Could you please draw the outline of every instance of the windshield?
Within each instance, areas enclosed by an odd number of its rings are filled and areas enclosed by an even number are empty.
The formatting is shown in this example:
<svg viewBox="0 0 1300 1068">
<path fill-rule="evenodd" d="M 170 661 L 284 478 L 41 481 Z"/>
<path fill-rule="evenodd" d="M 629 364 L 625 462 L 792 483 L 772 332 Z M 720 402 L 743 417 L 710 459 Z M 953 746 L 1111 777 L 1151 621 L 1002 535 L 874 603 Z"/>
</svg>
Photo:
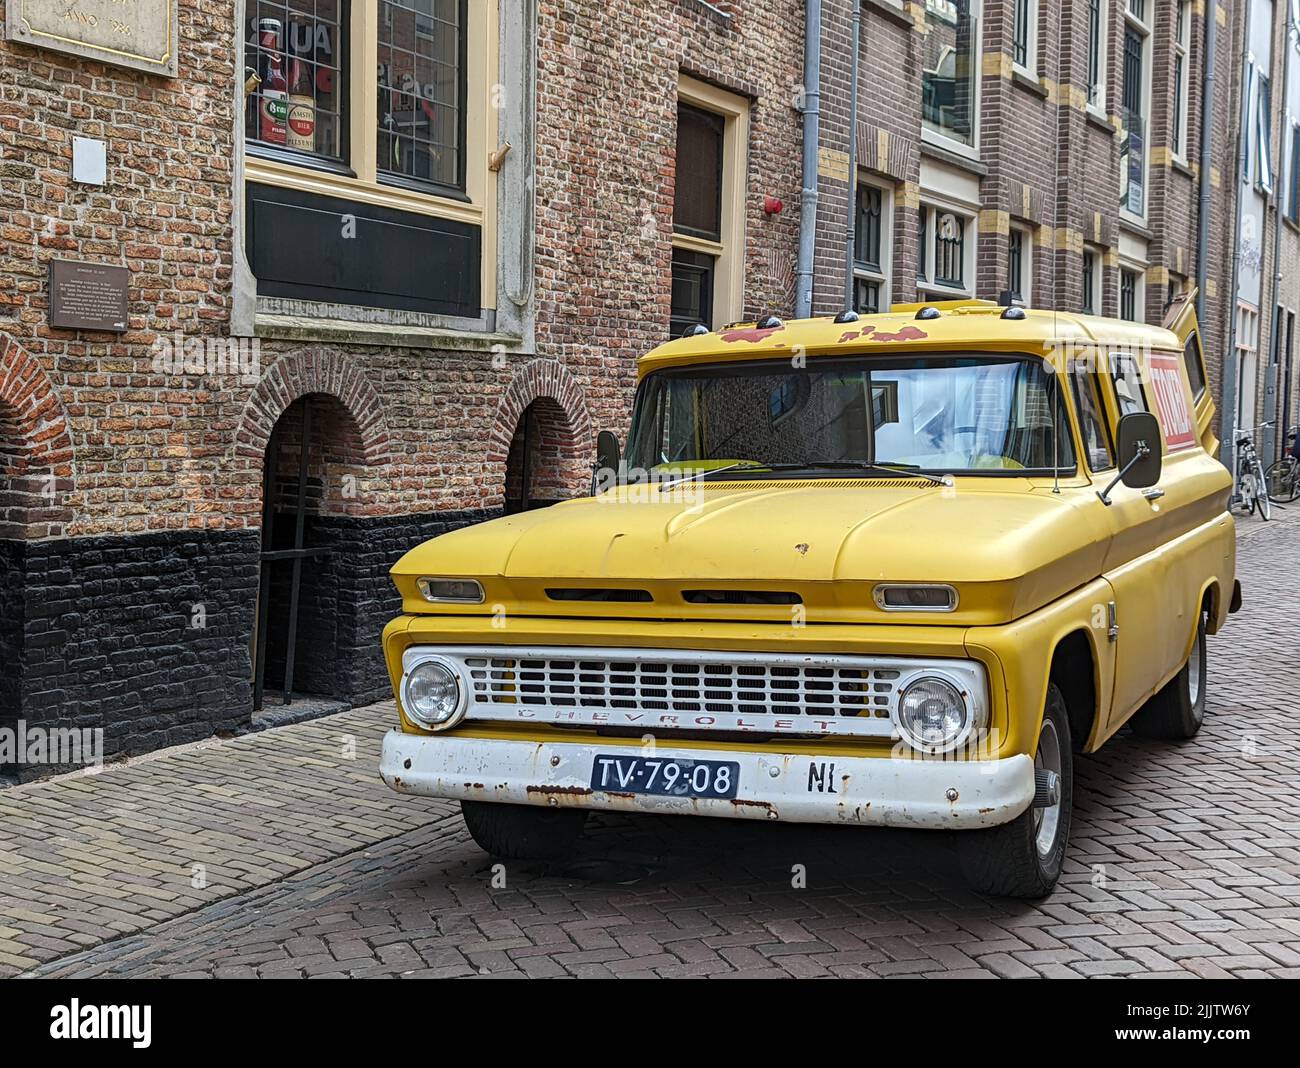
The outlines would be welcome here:
<svg viewBox="0 0 1300 1068">
<path fill-rule="evenodd" d="M 800 470 L 851 465 L 914 468 L 933 473 L 1046 472 L 1074 469 L 1075 461 L 1070 426 L 1051 370 L 1039 359 L 978 355 L 895 359 L 815 360 L 805 369 L 774 362 L 723 364 L 654 372 L 645 379 L 638 393 L 628 450 L 629 468 L 705 470 L 731 466 L 741 476 L 746 468 Z"/>
</svg>

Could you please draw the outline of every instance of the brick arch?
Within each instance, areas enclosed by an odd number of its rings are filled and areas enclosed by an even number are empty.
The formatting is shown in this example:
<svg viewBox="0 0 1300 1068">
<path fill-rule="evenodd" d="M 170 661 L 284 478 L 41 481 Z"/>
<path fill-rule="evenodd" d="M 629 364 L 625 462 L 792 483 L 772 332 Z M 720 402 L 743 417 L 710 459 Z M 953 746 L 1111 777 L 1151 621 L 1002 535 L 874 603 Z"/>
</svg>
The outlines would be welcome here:
<svg viewBox="0 0 1300 1068">
<path fill-rule="evenodd" d="M 591 418 L 586 406 L 581 387 L 572 374 L 557 361 L 538 359 L 530 362 L 517 372 L 499 402 L 489 441 L 487 463 L 505 465 L 520 417 L 530 404 L 543 398 L 555 402 L 563 413 L 567 424 L 566 431 L 570 440 L 565 444 L 577 454 L 586 455 L 594 450 Z"/>
<path fill-rule="evenodd" d="M 391 443 L 379 394 L 355 365 L 338 352 L 318 349 L 302 349 L 279 356 L 269 367 L 243 409 L 235 436 L 235 455 L 260 466 L 274 427 L 286 410 L 299 399 L 310 394 L 325 394 L 338 401 L 354 421 L 364 462 L 369 466 L 382 466 L 391 462 Z"/>
<path fill-rule="evenodd" d="M 526 499 L 537 493 L 550 503 L 582 492 L 589 483 L 592 452 L 592 423 L 578 382 L 561 364 L 553 360 L 535 359 L 519 370 L 500 399 L 488 443 L 485 472 L 509 512 L 512 492 Z M 534 455 L 525 455 L 521 442 L 528 438 Z"/>
<path fill-rule="evenodd" d="M 74 516 L 68 501 L 73 485 L 73 447 L 67 412 L 44 368 L 33 356 L 6 335 L 0 334 L 0 477 L 0 537 L 19 538 L 61 536 Z"/>
</svg>

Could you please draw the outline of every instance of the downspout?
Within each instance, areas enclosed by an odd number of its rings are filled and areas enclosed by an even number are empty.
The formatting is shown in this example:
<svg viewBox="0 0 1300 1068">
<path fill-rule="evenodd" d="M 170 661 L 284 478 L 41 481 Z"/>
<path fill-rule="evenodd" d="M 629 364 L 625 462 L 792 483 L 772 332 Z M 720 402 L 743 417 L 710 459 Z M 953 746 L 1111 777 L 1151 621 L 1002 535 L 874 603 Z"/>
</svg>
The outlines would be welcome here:
<svg viewBox="0 0 1300 1068">
<path fill-rule="evenodd" d="M 803 131 L 802 188 L 798 257 L 796 272 L 796 291 L 795 318 L 811 317 L 813 298 L 813 269 L 815 250 L 819 176 L 818 165 L 820 103 L 820 74 L 821 0 L 806 0 Z"/>
<path fill-rule="evenodd" d="M 1286 5 L 1282 81 L 1280 96 L 1283 103 L 1283 124 L 1277 149 L 1273 154 L 1276 165 L 1273 187 L 1274 232 L 1273 247 L 1275 266 L 1272 297 L 1268 310 L 1271 318 L 1269 363 L 1265 378 L 1264 423 L 1273 422 L 1277 416 L 1278 386 L 1282 337 L 1282 317 L 1278 311 L 1283 275 L 1283 263 L 1281 253 L 1283 210 L 1282 183 L 1284 179 L 1283 166 L 1288 129 L 1286 120 L 1289 115 L 1289 81 L 1291 62 L 1292 23 L 1290 5 Z M 1277 458 L 1278 427 L 1265 427 L 1260 456 Z"/>
<path fill-rule="evenodd" d="M 1211 228 L 1212 192 L 1214 93 L 1216 77 L 1217 31 L 1217 0 L 1211 0 L 1206 6 L 1204 41 L 1205 61 L 1201 95 L 1202 107 L 1197 268 L 1197 320 L 1204 323 L 1208 265 L 1208 250 Z"/>
<path fill-rule="evenodd" d="M 1236 354 L 1243 203 L 1244 194 L 1249 192 L 1248 171 L 1248 149 L 1249 93 L 1245 92 L 1245 76 L 1250 57 L 1250 40 L 1254 5 L 1248 3 L 1242 41 L 1239 88 L 1242 92 L 1235 159 L 1235 172 L 1232 177 L 1236 191 L 1232 237 L 1233 248 L 1227 343 L 1223 361 L 1221 441 L 1220 458 L 1234 478 L 1233 493 L 1235 497 L 1236 457 L 1237 373 Z M 1216 0 L 1207 4 L 1207 19 L 1217 8 Z"/>
<path fill-rule="evenodd" d="M 856 255 L 857 174 L 858 170 L 857 129 L 860 65 L 861 25 L 861 0 L 852 0 L 851 66 L 849 110 L 848 185 L 846 235 L 844 310 L 853 310 L 855 302 L 855 288 L 854 267 Z"/>
</svg>

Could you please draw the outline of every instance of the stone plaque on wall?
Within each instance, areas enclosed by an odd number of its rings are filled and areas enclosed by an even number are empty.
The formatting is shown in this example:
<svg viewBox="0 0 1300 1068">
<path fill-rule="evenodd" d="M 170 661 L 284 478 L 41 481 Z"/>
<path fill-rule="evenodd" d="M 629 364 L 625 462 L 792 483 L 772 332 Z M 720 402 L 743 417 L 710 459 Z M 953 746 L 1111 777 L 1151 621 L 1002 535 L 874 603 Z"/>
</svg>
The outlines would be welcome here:
<svg viewBox="0 0 1300 1068">
<path fill-rule="evenodd" d="M 49 263 L 49 325 L 54 328 L 86 331 L 123 333 L 129 329 L 128 304 L 129 270 L 124 267 L 99 264 L 54 260 Z"/>
<path fill-rule="evenodd" d="M 177 72 L 177 0 L 6 0 L 6 35 L 11 40 L 67 53 L 84 58 L 173 77 Z"/>
</svg>

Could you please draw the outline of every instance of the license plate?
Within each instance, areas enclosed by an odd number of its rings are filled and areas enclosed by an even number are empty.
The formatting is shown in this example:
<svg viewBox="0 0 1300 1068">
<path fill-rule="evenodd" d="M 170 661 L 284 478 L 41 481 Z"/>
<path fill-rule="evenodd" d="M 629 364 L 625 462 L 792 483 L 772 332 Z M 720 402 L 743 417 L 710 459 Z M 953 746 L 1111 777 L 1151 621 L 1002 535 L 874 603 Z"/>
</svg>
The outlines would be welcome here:
<svg viewBox="0 0 1300 1068">
<path fill-rule="evenodd" d="M 649 756 L 597 754 L 594 759 L 591 786 L 593 790 L 663 796 L 720 799 L 731 799 L 737 796 L 739 769 L 738 762 L 678 759 Z"/>
</svg>

